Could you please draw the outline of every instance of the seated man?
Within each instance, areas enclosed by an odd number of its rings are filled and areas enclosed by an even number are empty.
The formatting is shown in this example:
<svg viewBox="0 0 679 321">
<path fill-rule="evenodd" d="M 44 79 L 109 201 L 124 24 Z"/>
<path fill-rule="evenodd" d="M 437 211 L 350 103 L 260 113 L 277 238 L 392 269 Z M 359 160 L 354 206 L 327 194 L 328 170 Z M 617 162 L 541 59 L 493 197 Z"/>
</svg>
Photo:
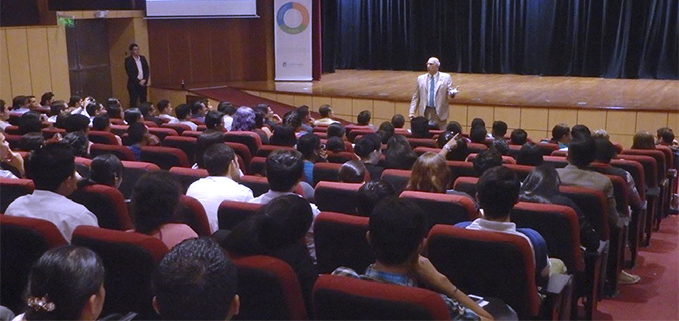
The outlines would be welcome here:
<svg viewBox="0 0 679 321">
<path fill-rule="evenodd" d="M 249 201 L 249 203 L 266 204 L 275 198 L 283 195 L 294 194 L 295 189 L 302 179 L 304 170 L 303 159 L 301 152 L 294 150 L 279 149 L 269 154 L 266 160 L 266 166 L 267 180 L 270 186 L 270 190 L 260 196 Z M 316 256 L 313 235 L 313 222 L 307 234 L 306 241 L 307 247 L 311 256 L 315 262 Z M 310 205 L 315 219 L 320 212 L 316 205 L 312 203 Z"/>
<path fill-rule="evenodd" d="M 475 172 L 480 176 L 487 170 L 493 167 L 502 166 L 502 155 L 498 151 L 493 148 L 481 151 L 474 160 L 473 164 Z"/>
<path fill-rule="evenodd" d="M 42 219 L 52 222 L 60 231 L 66 240 L 70 242 L 73 231 L 77 226 L 82 225 L 98 226 L 97 217 L 82 205 L 75 203 L 66 197 L 76 190 L 77 180 L 73 153 L 69 147 L 59 142 L 42 147 L 34 152 L 27 163 L 27 171 L 28 177 L 33 179 L 36 190 L 31 194 L 22 196 L 13 201 L 5 211 L 5 215 Z"/>
<path fill-rule="evenodd" d="M 180 104 L 175 110 L 175 112 L 179 121 L 179 124 L 183 124 L 188 126 L 192 131 L 197 131 L 198 125 L 191 121 L 191 107 L 185 104 Z"/>
<path fill-rule="evenodd" d="M 218 208 L 222 201 L 227 200 L 233 201 L 246 202 L 253 199 L 253 192 L 247 187 L 237 183 L 240 178 L 240 171 L 239 166 L 235 158 L 235 154 L 232 148 L 224 144 L 213 144 L 204 151 L 202 160 L 210 176 L 198 180 L 191 184 L 187 190 L 186 195 L 196 198 L 205 208 L 212 234 L 218 230 Z"/>
<path fill-rule="evenodd" d="M 166 254 L 157 267 L 152 280 L 154 293 L 153 307 L 163 320 L 229 320 L 239 312 L 240 300 L 237 294 L 237 269 L 220 246 L 209 238 L 195 238 L 183 241 Z"/>
<path fill-rule="evenodd" d="M 370 111 L 368 110 L 362 110 L 357 116 L 357 123 L 355 123 L 359 126 L 366 126 L 371 129 L 375 130 L 376 128 L 370 123 L 371 119 L 372 116 Z"/>
<path fill-rule="evenodd" d="M 394 114 L 391 119 L 391 123 L 393 124 L 395 129 L 403 128 L 405 124 L 405 117 L 401 114 Z"/>
<path fill-rule="evenodd" d="M 644 203 L 641 199 L 632 176 L 629 172 L 621 168 L 614 167 L 610 164 L 611 160 L 617 156 L 617 152 L 614 145 L 606 138 L 595 138 L 596 146 L 596 162 L 604 164 L 608 164 L 604 167 L 599 167 L 594 170 L 606 174 L 615 175 L 621 177 L 626 181 L 628 188 L 628 195 L 629 206 L 634 210 L 639 210 L 644 207 Z"/>
<path fill-rule="evenodd" d="M 383 199 L 389 196 L 395 196 L 396 193 L 391 183 L 385 180 L 380 179 L 380 180 L 366 182 L 359 189 L 356 198 L 356 211 L 359 216 L 370 217 L 371 214 L 376 204 Z M 357 164 L 361 164 L 359 161 Z"/>
<path fill-rule="evenodd" d="M 558 144 L 559 149 L 563 149 L 568 147 L 568 144 L 571 140 L 571 132 L 569 126 L 563 123 L 559 123 L 553 127 L 552 132 L 552 138 L 549 140 L 544 140 L 540 143 L 549 143 Z"/>
<path fill-rule="evenodd" d="M 99 131 L 104 131 L 111 132 L 111 124 L 110 119 L 107 113 L 104 113 L 94 117 L 92 121 L 92 130 Z M 122 145 L 122 140 L 120 136 L 114 134 L 116 140 L 118 144 L 118 145 Z"/>
<path fill-rule="evenodd" d="M 127 138 L 128 148 L 133 152 L 136 161 L 141 161 L 141 149 L 143 146 L 156 145 L 160 144 L 158 138 L 154 135 L 149 134 L 147 127 L 142 123 L 134 123 L 128 127 L 127 132 L 128 136 Z"/>
<path fill-rule="evenodd" d="M 191 119 L 198 120 L 196 121 L 204 122 L 205 116 L 208 110 L 206 102 L 201 100 L 197 100 L 190 106 L 191 114 Z M 178 116 L 179 120 L 180 119 L 182 118 Z"/>
<path fill-rule="evenodd" d="M 205 124 L 207 128 L 203 133 L 210 132 L 217 132 L 222 133 L 226 132 L 224 124 L 225 114 L 219 111 L 209 111 L 205 117 Z"/>
<path fill-rule="evenodd" d="M 24 161 L 23 157 L 19 154 L 11 150 L 9 144 L 6 140 L 4 134 L 0 131 L 0 161 L 3 165 L 1 170 L 0 168 L 0 177 L 6 178 L 10 178 L 15 179 L 21 177 L 25 174 L 24 169 Z M 4 169 L 6 165 L 11 169 Z"/>
<path fill-rule="evenodd" d="M 163 99 L 159 101 L 158 100 L 157 107 L 159 115 L 158 116 L 161 120 L 165 120 L 167 123 L 172 124 L 179 123 L 179 120 L 175 117 L 171 115 L 172 111 L 172 107 L 170 101 L 166 99 Z"/>
<path fill-rule="evenodd" d="M 380 282 L 413 287 L 417 287 L 419 283 L 425 283 L 430 289 L 441 293 L 453 320 L 465 320 L 492 319 L 491 315 L 463 293 L 435 268 L 429 260 L 419 254 L 424 246 L 427 227 L 425 215 L 421 209 L 411 201 L 400 199 L 394 196 L 389 196 L 378 203 L 373 210 L 369 220 L 369 230 L 366 237 L 375 256 L 376 262 L 368 267 L 363 275 L 359 275 L 356 271 L 343 267 L 337 269 L 331 274 L 345 276 Z"/>
<path fill-rule="evenodd" d="M 332 118 L 334 116 L 333 111 L 330 105 L 324 104 L 319 109 L 319 113 L 321 117 L 321 118 L 317 120 L 315 120 L 314 125 L 317 126 L 327 126 L 333 123 L 338 122 Z"/>
</svg>

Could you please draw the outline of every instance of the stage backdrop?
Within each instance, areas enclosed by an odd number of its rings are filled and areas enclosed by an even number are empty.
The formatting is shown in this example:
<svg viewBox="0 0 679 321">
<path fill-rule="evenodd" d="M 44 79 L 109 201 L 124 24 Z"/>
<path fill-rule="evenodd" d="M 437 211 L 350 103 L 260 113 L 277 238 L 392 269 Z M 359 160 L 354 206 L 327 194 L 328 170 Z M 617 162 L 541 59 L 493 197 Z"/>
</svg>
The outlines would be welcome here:
<svg viewBox="0 0 679 321">
<path fill-rule="evenodd" d="M 429 56 L 441 57 L 442 70 L 471 73 L 506 73 L 544 75 L 589 76 L 612 78 L 644 78 L 679 79 L 679 25 L 679 0 L 454 0 L 322 0 L 323 62 L 324 73 L 336 69 L 409 70 L 425 70 L 425 62 Z"/>
<path fill-rule="evenodd" d="M 274 0 L 274 26 L 275 48 L 275 81 L 312 81 L 312 21 L 311 17 L 312 9 L 312 0 L 297 0 L 293 1 L 281 0 Z"/>
</svg>

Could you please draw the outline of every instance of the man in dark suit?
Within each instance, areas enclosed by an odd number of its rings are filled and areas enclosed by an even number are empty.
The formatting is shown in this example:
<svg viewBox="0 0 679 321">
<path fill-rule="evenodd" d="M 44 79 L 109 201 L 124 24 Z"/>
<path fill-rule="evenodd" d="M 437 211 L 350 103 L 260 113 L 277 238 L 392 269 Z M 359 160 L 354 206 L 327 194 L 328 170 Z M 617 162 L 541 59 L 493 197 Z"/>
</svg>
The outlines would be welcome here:
<svg viewBox="0 0 679 321">
<path fill-rule="evenodd" d="M 127 87 L 130 98 L 130 108 L 137 107 L 137 103 L 138 101 L 142 103 L 147 101 L 147 88 L 149 76 L 149 66 L 145 57 L 139 54 L 139 46 L 133 42 L 129 47 L 131 55 L 125 58 L 125 67 L 128 78 Z"/>
</svg>

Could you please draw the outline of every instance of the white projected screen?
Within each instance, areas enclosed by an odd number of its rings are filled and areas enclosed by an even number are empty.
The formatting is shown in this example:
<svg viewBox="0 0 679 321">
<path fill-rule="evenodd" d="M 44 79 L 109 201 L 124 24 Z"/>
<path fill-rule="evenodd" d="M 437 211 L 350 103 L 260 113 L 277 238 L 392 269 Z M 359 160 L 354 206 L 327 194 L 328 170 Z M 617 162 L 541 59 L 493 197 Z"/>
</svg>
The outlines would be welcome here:
<svg viewBox="0 0 679 321">
<path fill-rule="evenodd" d="M 146 0 L 146 8 L 147 16 L 152 17 L 181 17 L 204 16 L 256 16 L 256 0 Z"/>
</svg>

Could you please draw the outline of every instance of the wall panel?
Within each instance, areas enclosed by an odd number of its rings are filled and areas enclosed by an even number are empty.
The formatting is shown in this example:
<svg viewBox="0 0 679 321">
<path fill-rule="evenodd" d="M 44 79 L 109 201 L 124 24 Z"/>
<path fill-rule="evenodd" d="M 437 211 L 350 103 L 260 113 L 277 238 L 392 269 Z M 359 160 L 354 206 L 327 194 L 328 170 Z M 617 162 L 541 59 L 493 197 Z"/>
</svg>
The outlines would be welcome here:
<svg viewBox="0 0 679 321">
<path fill-rule="evenodd" d="M 28 54 L 30 68 L 31 84 L 31 93 L 39 98 L 44 93 L 52 90 L 52 85 L 50 71 L 50 66 L 49 53 L 41 44 L 47 43 L 47 28 L 31 28 L 27 30 L 27 39 L 29 39 Z"/>
<path fill-rule="evenodd" d="M 4 99 L 6 103 L 11 104 L 12 95 L 11 84 L 11 79 L 9 71 L 9 64 L 8 51 L 6 39 L 6 33 L 5 29 L 0 29 L 0 99 Z"/>
<path fill-rule="evenodd" d="M 9 61 L 9 72 L 11 79 L 12 96 L 23 95 L 27 95 L 32 94 L 32 90 L 30 69 L 30 65 L 28 57 L 28 41 L 26 28 L 10 28 L 6 30 L 6 37 Z"/>
</svg>

